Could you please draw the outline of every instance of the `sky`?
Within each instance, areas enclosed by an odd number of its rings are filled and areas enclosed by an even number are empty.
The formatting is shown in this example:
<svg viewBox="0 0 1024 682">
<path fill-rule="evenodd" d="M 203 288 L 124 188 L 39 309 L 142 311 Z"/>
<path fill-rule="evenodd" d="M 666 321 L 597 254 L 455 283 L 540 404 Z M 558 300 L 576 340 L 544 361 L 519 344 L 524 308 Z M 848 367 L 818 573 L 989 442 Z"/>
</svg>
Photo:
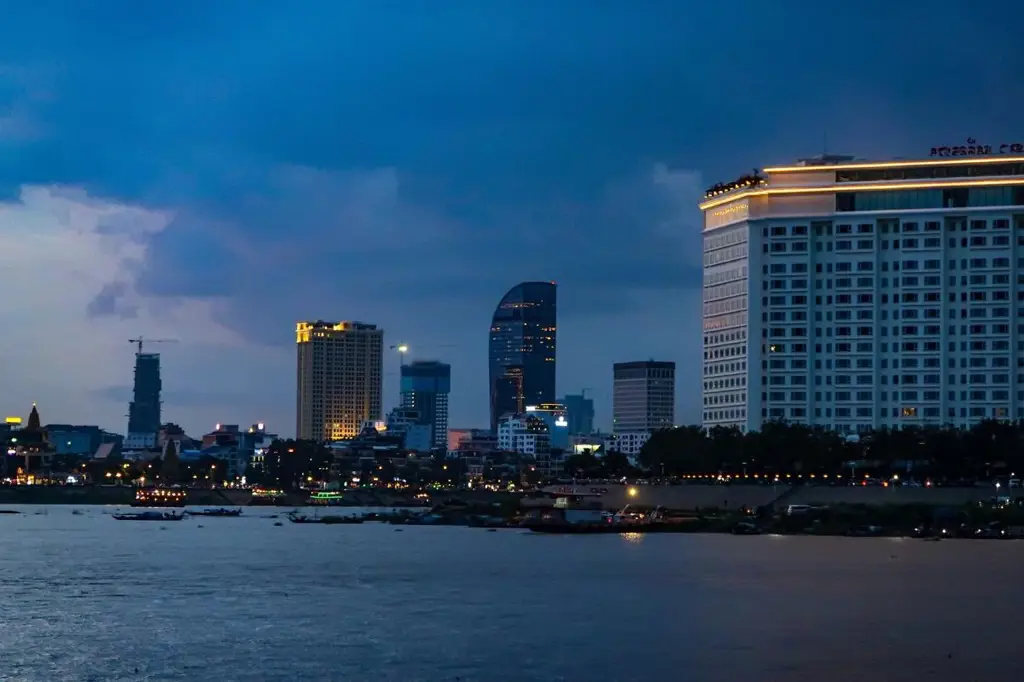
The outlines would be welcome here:
<svg viewBox="0 0 1024 682">
<path fill-rule="evenodd" d="M 300 319 L 361 320 L 385 329 L 385 345 L 409 344 L 411 359 L 439 359 L 452 364 L 451 426 L 487 425 L 487 332 L 494 305 L 519 280 L 555 280 L 559 283 L 558 393 L 586 390 L 595 400 L 598 426 L 610 427 L 612 363 L 653 358 L 677 362 L 677 422 L 700 422 L 700 215 L 696 206 L 705 187 L 762 167 L 828 151 L 867 158 L 922 157 L 936 144 L 1024 142 L 1024 54 L 1019 41 L 1024 4 L 1009 1 L 709 2 L 670 0 L 292 0 L 174 0 L 37 0 L 4 3 L 0 44 L 0 411 L 24 417 L 36 401 L 44 422 L 94 424 L 123 433 L 133 369 L 131 338 L 173 339 L 149 348 L 163 355 L 164 417 L 198 436 L 218 423 L 263 423 L 281 435 L 293 435 L 295 420 L 294 323 Z M 385 410 L 398 401 L 398 358 L 389 352 L 385 360 Z"/>
</svg>

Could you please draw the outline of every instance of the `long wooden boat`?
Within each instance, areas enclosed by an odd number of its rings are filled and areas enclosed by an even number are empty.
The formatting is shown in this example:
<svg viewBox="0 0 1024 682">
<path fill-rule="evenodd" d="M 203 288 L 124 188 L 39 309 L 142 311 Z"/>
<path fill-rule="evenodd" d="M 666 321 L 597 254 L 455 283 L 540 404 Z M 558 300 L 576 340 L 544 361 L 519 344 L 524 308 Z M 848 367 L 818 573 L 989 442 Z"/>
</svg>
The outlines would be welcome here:
<svg viewBox="0 0 1024 682">
<path fill-rule="evenodd" d="M 361 524 L 365 521 L 360 517 L 342 516 L 310 516 L 292 513 L 288 515 L 288 519 L 293 523 L 308 524 L 342 525 L 347 524 Z"/>
<path fill-rule="evenodd" d="M 130 513 L 126 514 L 122 513 L 112 515 L 114 519 L 121 521 L 179 521 L 186 517 L 184 513 L 149 511 L 151 512 Z"/>
<path fill-rule="evenodd" d="M 216 509 L 205 509 L 201 511 L 193 511 L 188 513 L 193 516 L 218 517 L 237 517 L 242 515 L 242 509 L 236 509 L 218 508 Z"/>
</svg>

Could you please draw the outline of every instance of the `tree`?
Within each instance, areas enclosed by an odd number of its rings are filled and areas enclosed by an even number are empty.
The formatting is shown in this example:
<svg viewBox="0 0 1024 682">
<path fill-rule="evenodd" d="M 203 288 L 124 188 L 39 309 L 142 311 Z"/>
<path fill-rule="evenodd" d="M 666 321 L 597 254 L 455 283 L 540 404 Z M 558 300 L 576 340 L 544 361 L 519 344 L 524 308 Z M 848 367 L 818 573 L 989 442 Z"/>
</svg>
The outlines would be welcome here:
<svg viewBox="0 0 1024 682">
<path fill-rule="evenodd" d="M 634 468 L 626 455 L 617 451 L 609 451 L 601 458 L 604 469 L 607 473 L 608 477 L 617 478 L 624 476 L 628 476 L 634 472 Z"/>
<path fill-rule="evenodd" d="M 316 480 L 328 480 L 330 471 L 330 466 L 333 461 L 333 454 L 324 444 L 316 441 L 288 439 L 289 440 L 274 440 L 266 452 L 264 461 L 266 478 L 269 483 L 279 485 L 287 489 L 295 489 L 305 484 L 310 477 Z"/>
<path fill-rule="evenodd" d="M 700 426 L 686 426 L 672 429 L 661 430 L 654 432 L 641 449 L 638 459 L 644 468 L 656 475 L 677 475 L 689 473 L 702 473 L 718 470 L 719 463 L 710 456 L 708 437 Z"/>
<path fill-rule="evenodd" d="M 174 484 L 178 482 L 180 469 L 180 462 L 175 441 L 168 439 L 166 449 L 163 456 L 160 473 L 161 480 L 166 484 Z"/>
<path fill-rule="evenodd" d="M 600 478 L 604 477 L 605 471 L 601 461 L 593 454 L 589 452 L 577 454 L 569 456 L 565 461 L 563 467 L 564 471 L 572 476 L 582 478 Z"/>
</svg>

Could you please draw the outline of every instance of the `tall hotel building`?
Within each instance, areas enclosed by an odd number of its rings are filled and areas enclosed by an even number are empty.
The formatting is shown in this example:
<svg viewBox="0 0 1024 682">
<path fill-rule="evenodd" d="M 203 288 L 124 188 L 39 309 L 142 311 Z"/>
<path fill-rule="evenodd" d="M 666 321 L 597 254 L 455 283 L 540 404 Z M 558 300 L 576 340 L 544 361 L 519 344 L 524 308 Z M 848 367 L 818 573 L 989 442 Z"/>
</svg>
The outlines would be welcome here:
<svg viewBox="0 0 1024 682">
<path fill-rule="evenodd" d="M 766 420 L 785 419 L 852 433 L 879 427 L 938 425 L 967 426 L 983 419 L 1024 419 L 1024 148 L 1017 144 L 993 148 L 978 146 L 935 149 L 930 160 L 861 163 L 850 157 L 822 157 L 770 169 L 709 190 L 703 202 L 703 425 L 759 430 Z"/>
<path fill-rule="evenodd" d="M 351 439 L 360 433 L 364 422 L 380 420 L 382 415 L 381 398 L 382 386 L 383 332 L 374 325 L 357 322 L 315 322 L 298 322 L 296 328 L 297 352 L 297 438 L 321 441 Z"/>
</svg>

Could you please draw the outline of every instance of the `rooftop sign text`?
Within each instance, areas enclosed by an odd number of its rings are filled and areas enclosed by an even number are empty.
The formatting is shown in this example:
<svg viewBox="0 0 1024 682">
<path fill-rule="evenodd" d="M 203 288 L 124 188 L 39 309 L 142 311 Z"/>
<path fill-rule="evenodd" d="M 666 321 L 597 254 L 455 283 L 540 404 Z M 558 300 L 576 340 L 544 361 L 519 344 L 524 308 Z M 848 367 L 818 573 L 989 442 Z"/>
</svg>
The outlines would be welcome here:
<svg viewBox="0 0 1024 682">
<path fill-rule="evenodd" d="M 1024 143 L 1003 143 L 997 146 L 978 144 L 975 138 L 967 138 L 967 145 L 932 147 L 930 155 L 934 157 L 967 156 L 978 156 L 1004 154 L 1024 154 Z"/>
</svg>

